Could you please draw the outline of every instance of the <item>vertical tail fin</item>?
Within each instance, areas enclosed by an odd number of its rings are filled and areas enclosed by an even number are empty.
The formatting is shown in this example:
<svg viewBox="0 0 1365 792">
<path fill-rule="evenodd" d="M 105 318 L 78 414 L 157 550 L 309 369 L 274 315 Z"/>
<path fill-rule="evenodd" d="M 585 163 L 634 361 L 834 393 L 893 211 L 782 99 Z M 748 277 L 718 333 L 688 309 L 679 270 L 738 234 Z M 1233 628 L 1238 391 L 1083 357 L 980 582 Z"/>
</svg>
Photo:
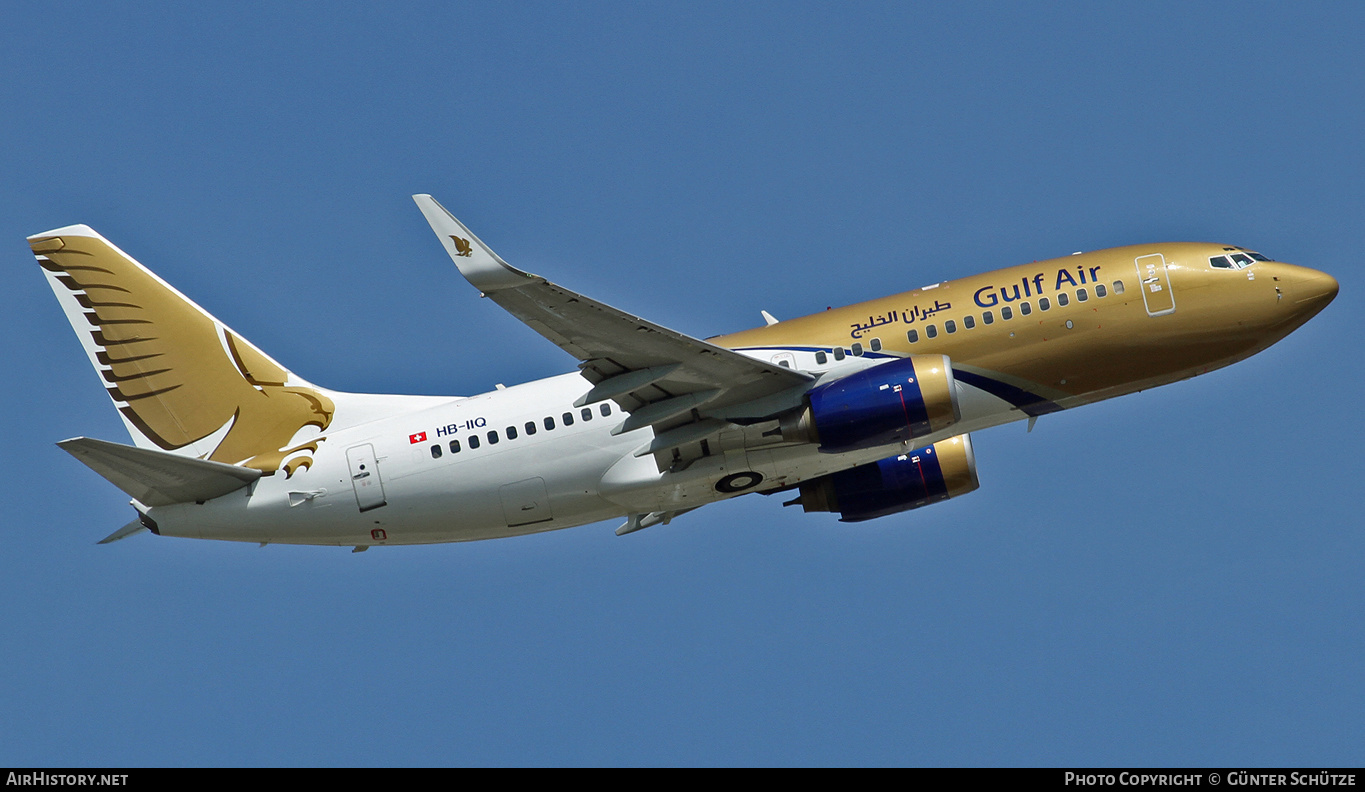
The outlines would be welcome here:
<svg viewBox="0 0 1365 792">
<path fill-rule="evenodd" d="M 137 446 L 255 468 L 269 475 L 283 468 L 288 475 L 309 464 L 319 441 L 301 442 L 308 435 L 315 436 L 328 428 L 336 408 L 328 394 L 297 377 L 87 226 L 73 225 L 29 237 L 31 249 Z"/>
</svg>

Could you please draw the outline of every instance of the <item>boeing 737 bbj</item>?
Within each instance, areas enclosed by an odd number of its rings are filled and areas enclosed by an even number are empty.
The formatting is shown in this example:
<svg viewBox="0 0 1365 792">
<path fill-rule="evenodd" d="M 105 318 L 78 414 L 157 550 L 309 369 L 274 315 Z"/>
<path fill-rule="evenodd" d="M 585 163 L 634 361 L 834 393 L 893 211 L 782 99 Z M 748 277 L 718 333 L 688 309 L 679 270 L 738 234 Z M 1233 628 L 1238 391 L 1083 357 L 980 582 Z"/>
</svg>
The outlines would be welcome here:
<svg viewBox="0 0 1365 792">
<path fill-rule="evenodd" d="M 131 446 L 81 437 L 57 444 L 131 496 L 137 518 L 102 541 L 112 541 L 146 529 L 163 536 L 354 547 L 463 541 L 527 534 L 623 517 L 618 535 L 663 523 L 698 507 L 747 493 L 793 493 L 787 503 L 855 522 L 898 513 L 974 491 L 979 485 L 969 433 L 1189 378 L 1246 358 L 1284 337 L 1324 308 L 1339 291 L 1333 277 L 1231 245 L 1168 243 L 1120 247 L 1008 268 L 782 322 L 764 312 L 765 326 L 704 341 L 664 328 L 510 266 L 429 195 L 413 197 L 461 274 L 480 292 L 578 360 L 578 371 L 464 398 L 338 393 L 304 381 L 85 225 L 68 226 L 28 238 L 33 252 L 135 443 Z"/>
</svg>

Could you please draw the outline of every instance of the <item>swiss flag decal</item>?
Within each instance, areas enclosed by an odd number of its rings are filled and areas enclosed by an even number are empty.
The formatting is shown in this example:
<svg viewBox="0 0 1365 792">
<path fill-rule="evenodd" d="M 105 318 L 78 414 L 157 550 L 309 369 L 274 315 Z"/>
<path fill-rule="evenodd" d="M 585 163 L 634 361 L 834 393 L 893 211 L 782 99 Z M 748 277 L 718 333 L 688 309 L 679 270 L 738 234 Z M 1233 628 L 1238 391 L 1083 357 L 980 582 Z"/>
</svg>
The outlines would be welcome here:
<svg viewBox="0 0 1365 792">
<path fill-rule="evenodd" d="M 409 437 L 410 444 L 414 444 L 424 442 L 427 440 L 427 434 L 424 432 L 418 432 L 420 433 L 410 434 Z"/>
</svg>

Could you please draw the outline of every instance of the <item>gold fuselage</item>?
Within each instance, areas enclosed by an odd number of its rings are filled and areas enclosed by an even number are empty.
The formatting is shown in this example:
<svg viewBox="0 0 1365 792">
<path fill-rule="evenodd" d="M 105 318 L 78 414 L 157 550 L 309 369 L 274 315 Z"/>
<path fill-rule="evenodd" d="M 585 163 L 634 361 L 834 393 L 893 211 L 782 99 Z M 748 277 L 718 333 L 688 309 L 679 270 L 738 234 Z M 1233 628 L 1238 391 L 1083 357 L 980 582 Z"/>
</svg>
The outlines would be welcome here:
<svg viewBox="0 0 1365 792">
<path fill-rule="evenodd" d="M 1261 261 L 1239 270 L 1212 267 L 1209 258 L 1243 250 L 1209 243 L 1164 243 L 1106 249 L 1002 269 L 711 339 L 718 345 L 734 349 L 804 348 L 855 353 L 881 356 L 931 353 L 949 355 L 960 378 L 976 374 L 1011 392 L 1026 412 L 1035 413 L 1075 406 L 1183 379 L 1236 362 L 1277 342 L 1325 307 L 1337 293 L 1337 281 L 1322 272 L 1281 262 Z M 1105 297 L 1097 296 L 1097 285 L 1104 285 Z"/>
</svg>

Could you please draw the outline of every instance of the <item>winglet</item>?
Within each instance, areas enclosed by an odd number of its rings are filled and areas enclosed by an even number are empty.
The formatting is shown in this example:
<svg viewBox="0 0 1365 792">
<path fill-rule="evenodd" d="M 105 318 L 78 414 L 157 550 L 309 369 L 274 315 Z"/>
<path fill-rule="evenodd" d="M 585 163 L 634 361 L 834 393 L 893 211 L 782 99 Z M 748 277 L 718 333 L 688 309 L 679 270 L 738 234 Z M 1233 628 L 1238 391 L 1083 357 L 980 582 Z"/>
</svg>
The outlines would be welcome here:
<svg viewBox="0 0 1365 792">
<path fill-rule="evenodd" d="M 412 197 L 462 275 L 474 286 L 484 293 L 540 282 L 542 278 L 511 267 L 429 194 L 417 194 Z"/>
</svg>

